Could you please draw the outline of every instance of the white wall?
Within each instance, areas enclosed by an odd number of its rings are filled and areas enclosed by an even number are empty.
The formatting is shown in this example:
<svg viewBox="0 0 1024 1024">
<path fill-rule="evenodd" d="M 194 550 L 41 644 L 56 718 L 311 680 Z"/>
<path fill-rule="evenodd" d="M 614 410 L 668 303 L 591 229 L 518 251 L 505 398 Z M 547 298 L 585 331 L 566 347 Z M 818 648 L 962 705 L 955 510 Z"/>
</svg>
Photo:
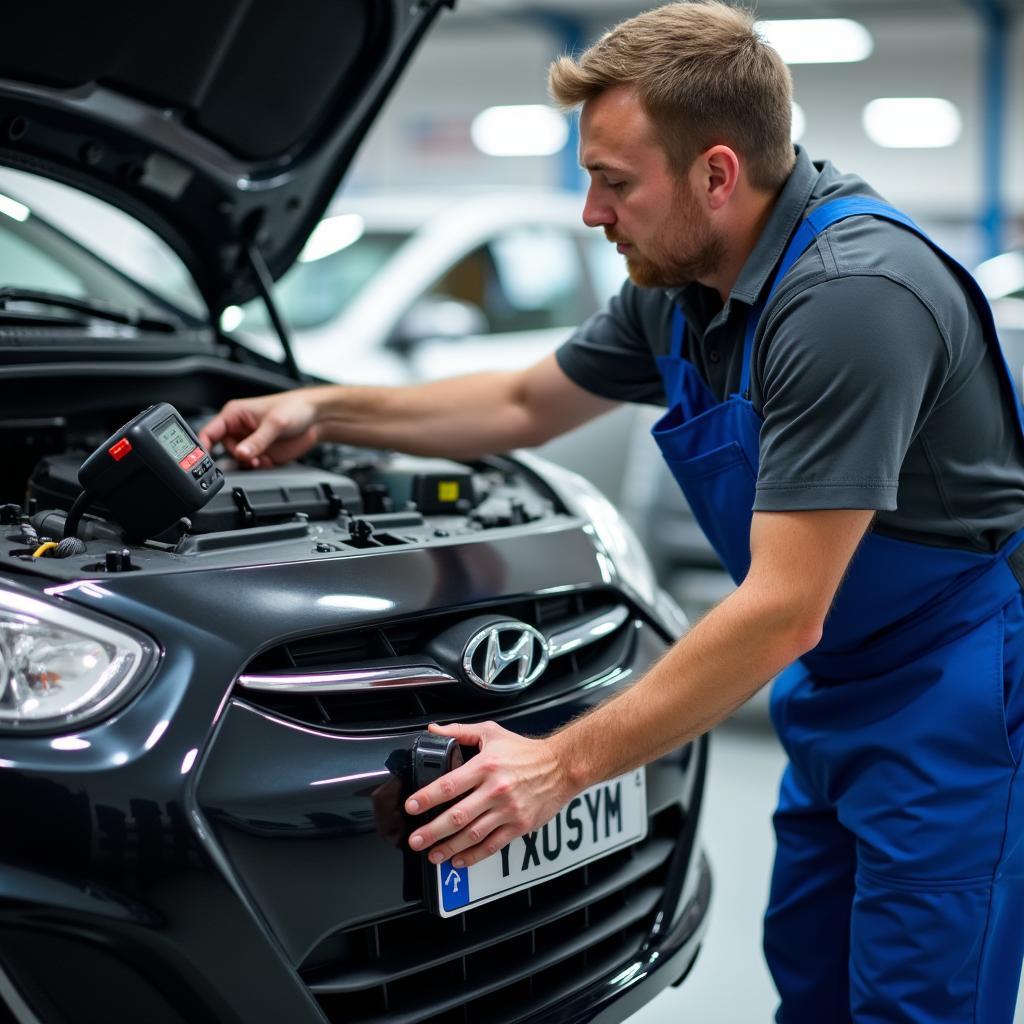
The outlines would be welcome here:
<svg viewBox="0 0 1024 1024">
<path fill-rule="evenodd" d="M 373 129 L 350 172 L 346 187 L 350 189 L 372 188 L 457 189 L 469 184 L 544 186 L 557 186 L 561 180 L 558 160 L 531 158 L 490 158 L 478 153 L 470 138 L 470 124 L 475 114 L 492 105 L 511 103 L 546 103 L 546 69 L 556 51 L 553 37 L 541 29 L 510 19 L 499 19 L 491 31 L 459 29 L 456 15 L 450 16 L 448 25 L 441 24 L 428 36 Z"/>
</svg>

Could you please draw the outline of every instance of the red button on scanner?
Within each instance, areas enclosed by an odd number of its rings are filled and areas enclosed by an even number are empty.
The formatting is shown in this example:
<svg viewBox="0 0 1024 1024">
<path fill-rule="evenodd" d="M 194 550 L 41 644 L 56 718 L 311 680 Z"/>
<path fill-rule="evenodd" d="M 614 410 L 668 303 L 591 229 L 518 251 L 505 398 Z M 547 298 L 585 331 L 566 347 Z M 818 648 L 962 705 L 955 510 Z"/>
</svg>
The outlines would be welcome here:
<svg viewBox="0 0 1024 1024">
<path fill-rule="evenodd" d="M 119 461 L 133 450 L 130 441 L 126 438 L 122 438 L 109 448 L 108 452 L 115 461 Z"/>
<path fill-rule="evenodd" d="M 202 449 L 197 447 L 191 453 L 180 460 L 179 465 L 183 470 L 188 470 L 203 457 L 203 453 Z"/>
</svg>

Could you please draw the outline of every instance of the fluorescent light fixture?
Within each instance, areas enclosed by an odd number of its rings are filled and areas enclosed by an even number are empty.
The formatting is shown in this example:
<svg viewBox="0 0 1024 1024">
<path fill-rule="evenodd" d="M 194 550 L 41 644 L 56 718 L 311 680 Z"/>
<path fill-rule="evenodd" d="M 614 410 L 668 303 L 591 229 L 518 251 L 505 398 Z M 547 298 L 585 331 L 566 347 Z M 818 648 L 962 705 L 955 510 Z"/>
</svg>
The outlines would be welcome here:
<svg viewBox="0 0 1024 1024">
<path fill-rule="evenodd" d="M 999 299 L 1024 290 L 1024 251 L 1016 251 L 1002 254 L 986 261 L 979 265 L 974 272 L 974 276 L 987 297 L 991 299 Z"/>
<path fill-rule="evenodd" d="M 948 100 L 932 97 L 912 98 L 880 98 L 867 103 L 862 114 L 862 121 L 865 132 L 875 144 L 888 148 L 939 148 L 953 145 L 961 135 L 962 121 L 958 108 Z"/>
<path fill-rule="evenodd" d="M 30 210 L 27 206 L 4 195 L 0 194 L 0 212 L 17 221 L 22 222 L 26 221 L 30 214 Z"/>
<path fill-rule="evenodd" d="M 471 126 L 471 137 L 478 150 L 487 155 L 504 157 L 523 156 L 546 156 L 555 154 L 563 149 L 568 139 L 569 129 L 565 116 L 553 108 L 543 105 L 517 105 L 513 106 L 497 106 L 486 109 L 475 117 Z"/>
<path fill-rule="evenodd" d="M 755 26 L 757 33 L 776 50 L 787 64 L 818 63 L 842 63 L 864 61 L 873 52 L 873 39 L 869 31 L 860 23 L 849 19 L 823 19 L 798 19 L 758 21 Z"/>
<path fill-rule="evenodd" d="M 802 107 L 794 101 L 792 107 L 791 132 L 791 141 L 795 143 L 799 141 L 805 133 L 806 127 L 806 116 Z"/>
<path fill-rule="evenodd" d="M 319 223 L 313 231 L 298 258 L 300 262 L 312 262 L 334 254 L 353 244 L 364 234 L 365 226 L 363 218 L 357 214 L 343 214 L 326 218 Z"/>
<path fill-rule="evenodd" d="M 230 332 L 239 327 L 244 318 L 244 312 L 238 305 L 232 305 L 225 307 L 220 318 L 220 328 L 225 332 Z"/>
</svg>

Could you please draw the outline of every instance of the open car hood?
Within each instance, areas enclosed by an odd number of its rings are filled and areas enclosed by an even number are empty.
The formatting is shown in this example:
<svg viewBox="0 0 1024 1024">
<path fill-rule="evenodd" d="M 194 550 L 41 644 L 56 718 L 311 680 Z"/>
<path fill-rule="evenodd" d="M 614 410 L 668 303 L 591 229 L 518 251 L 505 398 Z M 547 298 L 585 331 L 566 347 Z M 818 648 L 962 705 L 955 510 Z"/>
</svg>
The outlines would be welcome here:
<svg viewBox="0 0 1024 1024">
<path fill-rule="evenodd" d="M 296 0 L 289 4 L 259 0 L 180 0 L 175 4 L 14 5 L 6 14 L 0 68 L 0 163 L 53 178 L 102 198 L 150 226 L 172 246 L 188 266 L 212 312 L 251 297 L 258 289 L 245 251 L 254 244 L 273 278 L 286 272 L 323 213 L 357 147 L 430 22 L 451 0 Z"/>
</svg>

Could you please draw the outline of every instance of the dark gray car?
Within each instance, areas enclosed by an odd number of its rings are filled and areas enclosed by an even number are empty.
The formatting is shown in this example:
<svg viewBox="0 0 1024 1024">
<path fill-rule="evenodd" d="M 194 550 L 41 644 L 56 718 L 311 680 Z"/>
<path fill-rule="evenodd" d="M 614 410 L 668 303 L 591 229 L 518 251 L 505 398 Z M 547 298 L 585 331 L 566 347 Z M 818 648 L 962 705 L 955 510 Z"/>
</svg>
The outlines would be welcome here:
<svg viewBox="0 0 1024 1024">
<path fill-rule="evenodd" d="M 330 3 L 143 6 L 10 9 L 0 76 L 0 163 L 86 191 L 127 212 L 163 237 L 186 265 L 207 310 L 190 314 L 69 239 L 14 196 L 0 196 L 0 266 L 14 268 L 0 287 L 0 718 L 0 1020 L 34 1024 L 208 1024 L 618 1022 L 691 969 L 710 905 L 710 874 L 698 842 L 706 740 L 594 788 L 491 862 L 491 873 L 432 869 L 407 849 L 403 797 L 414 783 L 416 742 L 430 721 L 495 719 L 524 734 L 552 730 L 633 681 L 686 627 L 677 607 L 657 586 L 641 547 L 606 499 L 584 481 L 537 460 L 496 457 L 469 465 L 325 445 L 294 467 L 245 473 L 199 447 L 194 430 L 228 399 L 295 387 L 297 373 L 234 344 L 216 329 L 222 309 L 264 291 L 293 261 L 415 44 L 445 3 L 354 0 Z"/>
</svg>

